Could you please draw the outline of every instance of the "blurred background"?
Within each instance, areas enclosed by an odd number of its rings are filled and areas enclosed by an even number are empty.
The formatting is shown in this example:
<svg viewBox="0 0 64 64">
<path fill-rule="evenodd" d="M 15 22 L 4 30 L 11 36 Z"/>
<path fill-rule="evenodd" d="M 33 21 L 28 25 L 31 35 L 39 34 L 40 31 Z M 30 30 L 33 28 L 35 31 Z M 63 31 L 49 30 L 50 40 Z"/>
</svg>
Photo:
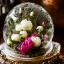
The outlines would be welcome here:
<svg viewBox="0 0 64 64">
<path fill-rule="evenodd" d="M 54 36 L 53 41 L 56 41 L 60 43 L 61 45 L 61 54 L 64 55 L 64 0 L 0 0 L 0 43 L 3 42 L 3 34 L 2 36 L 3 27 L 5 19 L 6 16 L 11 9 L 18 4 L 25 2 L 31 2 L 36 3 L 40 5 L 46 9 L 51 16 L 54 24 Z"/>
</svg>

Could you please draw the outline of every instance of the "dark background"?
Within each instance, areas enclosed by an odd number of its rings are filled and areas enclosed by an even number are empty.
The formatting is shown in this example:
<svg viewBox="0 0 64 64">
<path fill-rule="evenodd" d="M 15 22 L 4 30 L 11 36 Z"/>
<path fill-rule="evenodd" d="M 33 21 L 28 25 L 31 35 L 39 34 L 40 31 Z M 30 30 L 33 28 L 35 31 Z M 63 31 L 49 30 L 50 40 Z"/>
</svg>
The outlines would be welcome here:
<svg viewBox="0 0 64 64">
<path fill-rule="evenodd" d="M 12 0 L 13 1 L 15 2 L 11 3 L 10 2 L 11 0 L 0 0 L 0 42 L 4 41 L 3 40 L 3 35 L 2 34 L 4 22 L 6 16 L 11 9 L 16 5 L 23 2 L 33 2 L 38 4 L 42 6 L 48 11 L 52 18 L 54 25 L 54 36 L 53 41 L 56 41 L 60 43 L 61 45 L 61 54 L 64 55 L 64 0 Z M 6 8 L 5 9 L 5 13 L 2 13 L 2 7 Z"/>
</svg>

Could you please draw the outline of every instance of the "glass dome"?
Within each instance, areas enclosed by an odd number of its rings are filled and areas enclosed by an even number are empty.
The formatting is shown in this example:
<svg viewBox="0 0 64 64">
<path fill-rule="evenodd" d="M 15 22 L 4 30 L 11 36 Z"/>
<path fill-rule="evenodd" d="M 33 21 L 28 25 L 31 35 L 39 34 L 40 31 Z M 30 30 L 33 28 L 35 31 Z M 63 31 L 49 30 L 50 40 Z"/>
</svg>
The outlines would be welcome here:
<svg viewBox="0 0 64 64">
<path fill-rule="evenodd" d="M 59 54 L 60 50 L 60 44 L 53 42 L 52 41 L 54 33 L 54 26 L 51 18 L 47 11 L 42 7 L 41 6 L 34 3 L 28 3 L 30 2 L 26 3 L 23 3 L 16 6 L 10 11 L 5 20 L 3 31 L 3 37 L 5 42 L 3 46 L 3 50 L 2 50 L 7 57 L 8 58 L 15 61 L 21 61 L 26 62 L 24 61 L 28 62 L 26 61 L 30 62 L 33 62 L 39 60 L 40 61 L 44 60 L 43 61 L 54 57 Z M 21 22 L 21 21 L 25 21 L 22 19 L 26 19 L 27 18 L 27 20 L 31 20 L 32 18 L 33 24 L 33 31 L 31 33 L 37 29 L 35 29 L 36 27 L 35 28 L 36 24 L 38 26 L 43 26 L 44 28 L 43 34 L 42 32 L 40 36 L 39 35 L 40 38 L 44 36 L 41 35 L 44 35 L 46 32 L 48 34 L 49 38 L 48 40 L 41 44 L 44 45 L 41 49 L 44 48 L 45 50 L 46 51 L 42 50 L 40 51 L 45 53 L 44 54 L 40 53 L 41 52 L 39 51 L 36 53 L 40 54 L 39 53 L 41 54 L 34 57 L 35 56 L 31 56 L 30 58 L 29 54 L 25 55 L 18 53 L 15 51 L 14 50 L 15 48 L 16 50 L 17 45 L 14 44 L 11 48 L 8 44 L 7 41 L 8 38 L 11 38 L 11 36 L 13 33 L 17 34 L 20 32 L 15 30 L 15 26 Z M 13 46 L 15 46 L 15 47 L 13 50 Z M 32 17 L 28 17 L 29 15 Z M 28 13 L 31 12 L 31 14 Z M 22 23 L 23 27 L 25 24 L 23 25 Z M 40 33 L 41 32 L 37 33 L 40 34 Z M 15 36 L 14 38 L 16 38 Z M 36 16 L 33 16 L 34 15 Z M 29 32 L 28 33 L 29 35 Z M 15 44 L 15 41 L 14 42 Z"/>
<path fill-rule="evenodd" d="M 44 8 L 39 5 L 33 3 L 23 3 L 16 6 L 9 12 L 9 14 L 7 15 L 6 19 L 5 18 L 4 29 L 3 29 L 3 37 L 4 37 L 4 40 L 6 45 L 5 45 L 5 48 L 6 48 L 6 53 L 9 53 L 9 56 L 15 56 L 15 57 L 29 57 L 29 55 L 22 55 L 22 54 L 17 54 L 16 51 L 14 51 L 15 50 L 8 46 L 7 41 L 8 38 L 11 38 L 11 34 L 16 33 L 17 34 L 18 32 L 15 31 L 15 25 L 20 23 L 21 21 L 22 20 L 26 18 L 29 20 L 30 18 L 28 17 L 28 14 L 27 14 L 29 10 L 30 12 L 33 11 L 35 13 L 34 15 L 36 16 L 34 16 L 35 17 L 35 22 L 34 19 L 32 20 L 36 23 L 33 24 L 34 25 L 33 28 L 35 28 L 35 25 L 37 24 L 39 27 L 40 25 L 44 25 L 44 24 L 47 25 L 45 31 L 43 32 L 45 34 L 45 32 L 48 33 L 49 36 L 49 38 L 47 42 L 49 42 L 46 44 L 46 43 L 43 43 L 44 47 L 47 50 L 48 49 L 48 51 L 45 53 L 45 55 L 49 54 L 53 48 L 52 39 L 54 34 L 54 26 L 51 18 L 50 15 L 48 13 Z M 27 11 L 27 12 L 26 11 Z M 42 35 L 42 34 L 41 34 Z M 49 48 L 49 49 L 48 49 Z M 10 53 L 11 52 L 11 53 Z"/>
</svg>

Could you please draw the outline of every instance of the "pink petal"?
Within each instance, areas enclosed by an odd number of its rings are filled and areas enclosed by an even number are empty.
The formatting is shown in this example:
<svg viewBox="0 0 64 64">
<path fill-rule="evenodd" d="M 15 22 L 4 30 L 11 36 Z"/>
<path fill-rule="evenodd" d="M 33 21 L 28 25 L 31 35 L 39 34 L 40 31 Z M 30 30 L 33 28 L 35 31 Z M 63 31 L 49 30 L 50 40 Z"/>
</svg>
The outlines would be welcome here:
<svg viewBox="0 0 64 64">
<path fill-rule="evenodd" d="M 34 43 L 32 42 L 31 38 L 26 38 L 22 43 L 21 45 L 20 43 L 20 48 L 17 50 L 21 51 L 19 52 L 25 55 L 34 47 Z"/>
</svg>

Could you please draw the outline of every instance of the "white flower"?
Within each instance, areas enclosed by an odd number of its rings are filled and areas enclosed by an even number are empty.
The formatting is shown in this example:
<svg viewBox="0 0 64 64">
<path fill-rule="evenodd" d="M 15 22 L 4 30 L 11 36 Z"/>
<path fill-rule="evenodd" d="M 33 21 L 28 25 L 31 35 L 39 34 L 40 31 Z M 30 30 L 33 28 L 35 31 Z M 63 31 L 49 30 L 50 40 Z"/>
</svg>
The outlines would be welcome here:
<svg viewBox="0 0 64 64">
<path fill-rule="evenodd" d="M 31 17 L 34 16 L 34 12 L 32 11 L 30 14 Z"/>
<path fill-rule="evenodd" d="M 11 39 L 15 41 L 20 41 L 21 40 L 21 36 L 18 34 L 12 34 Z"/>
<path fill-rule="evenodd" d="M 39 26 L 35 29 L 38 29 L 40 32 L 43 31 L 43 26 Z"/>
<path fill-rule="evenodd" d="M 12 43 L 8 37 L 7 42 L 7 44 L 10 45 Z"/>
<path fill-rule="evenodd" d="M 41 39 L 38 37 L 32 36 L 31 38 L 33 42 L 35 47 L 37 47 L 41 45 Z"/>
<path fill-rule="evenodd" d="M 28 35 L 29 34 L 25 31 L 20 31 L 20 33 L 22 38 L 26 38 Z"/>
<path fill-rule="evenodd" d="M 21 26 L 23 30 L 32 30 L 33 25 L 32 25 L 31 21 L 27 21 L 27 19 L 25 19 L 21 21 Z"/>
<path fill-rule="evenodd" d="M 21 29 L 22 29 L 20 24 L 17 24 L 15 27 L 16 32 L 17 31 L 21 31 Z"/>
</svg>

